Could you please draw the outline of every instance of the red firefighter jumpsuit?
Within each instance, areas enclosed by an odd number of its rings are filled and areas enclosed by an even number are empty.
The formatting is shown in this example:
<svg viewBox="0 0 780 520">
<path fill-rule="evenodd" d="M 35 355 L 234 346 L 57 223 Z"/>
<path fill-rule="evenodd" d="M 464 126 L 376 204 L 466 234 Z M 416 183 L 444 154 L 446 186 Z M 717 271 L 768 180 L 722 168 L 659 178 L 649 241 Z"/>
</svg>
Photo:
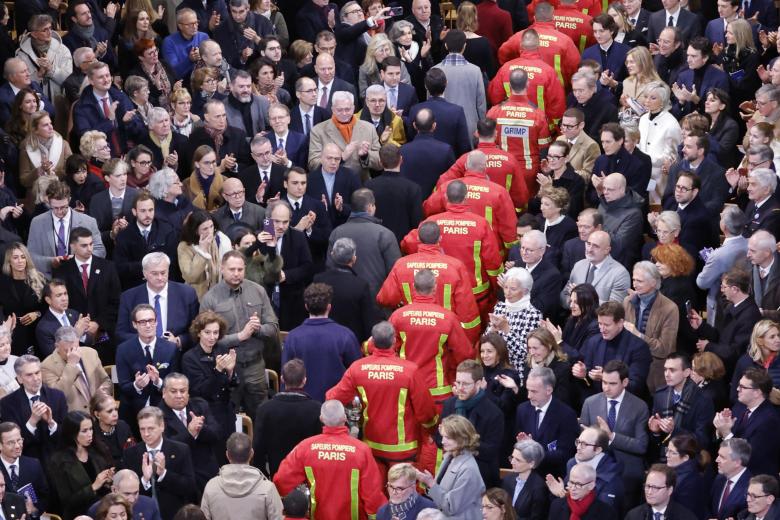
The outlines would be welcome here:
<svg viewBox="0 0 780 520">
<path fill-rule="evenodd" d="M 559 80 L 564 88 L 569 87 L 572 74 L 577 71 L 581 58 L 577 47 L 570 37 L 556 29 L 554 20 L 549 22 L 537 22 L 529 27 L 535 29 L 539 34 L 539 46 L 538 50 L 544 62 L 553 67 Z M 499 63 L 503 64 L 518 57 L 520 53 L 523 30 L 514 35 L 499 48 L 498 55 Z"/>
</svg>

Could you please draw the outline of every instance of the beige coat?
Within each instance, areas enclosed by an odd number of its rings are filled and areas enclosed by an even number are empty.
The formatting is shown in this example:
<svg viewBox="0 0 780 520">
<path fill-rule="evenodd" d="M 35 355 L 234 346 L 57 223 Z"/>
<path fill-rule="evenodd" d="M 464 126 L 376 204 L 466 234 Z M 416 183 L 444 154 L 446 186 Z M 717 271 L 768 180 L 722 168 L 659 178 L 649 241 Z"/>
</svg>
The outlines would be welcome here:
<svg viewBox="0 0 780 520">
<path fill-rule="evenodd" d="M 651 394 L 657 389 L 665 385 L 664 370 L 664 362 L 667 355 L 676 351 L 676 342 L 679 323 L 679 309 L 674 302 L 659 292 L 650 311 L 645 329 L 645 334 L 636 333 L 647 342 L 653 359 L 648 374 L 647 384 Z M 624 300 L 625 321 L 632 324 L 636 325 L 636 310 L 632 302 L 632 298 L 629 294 Z"/>
<path fill-rule="evenodd" d="M 29 135 L 19 144 L 19 179 L 22 186 L 29 190 L 33 185 L 38 176 L 36 169 L 41 166 L 42 159 L 40 151 L 31 147 L 31 138 Z M 54 163 L 54 172 L 60 180 L 64 180 L 65 176 L 65 163 L 67 159 L 72 153 L 67 140 L 62 138 L 58 133 L 55 133 L 53 143 L 50 150 L 49 160 Z"/>
<path fill-rule="evenodd" d="M 596 160 L 601 153 L 599 144 L 583 131 L 582 131 L 572 146 L 568 156 L 568 161 L 577 174 L 579 174 L 588 185 L 590 182 L 590 177 Z M 566 139 L 559 138 L 561 141 Z"/>
<path fill-rule="evenodd" d="M 365 181 L 369 176 L 368 170 L 383 170 L 379 158 L 380 142 L 373 124 L 359 120 L 355 124 L 350 142 L 357 143 L 364 141 L 369 143 L 368 157 L 362 161 L 358 155 L 358 147 L 342 165 L 360 174 Z M 321 153 L 325 144 L 334 143 L 343 151 L 348 146 L 343 137 L 330 118 L 314 126 L 310 133 L 310 138 L 308 164 L 310 172 L 321 165 Z"/>
<path fill-rule="evenodd" d="M 67 364 L 56 350 L 41 362 L 41 373 L 44 384 L 62 391 L 65 395 L 69 411 L 81 411 L 89 414 L 89 403 L 92 397 L 100 391 L 108 395 L 113 395 L 113 385 L 110 378 L 103 367 L 96 350 L 90 347 L 80 346 L 81 358 L 90 389 L 89 396 L 85 393 L 82 385 L 77 382 L 81 376 L 81 372 L 78 366 Z"/>
<path fill-rule="evenodd" d="M 229 238 L 221 232 L 216 232 L 219 239 L 219 246 L 214 240 L 210 251 L 205 251 L 197 244 L 189 244 L 183 241 L 178 244 L 177 253 L 180 271 L 185 282 L 194 288 L 199 300 L 207 291 L 221 280 L 220 267 L 222 256 L 231 249 L 231 243 Z"/>
<path fill-rule="evenodd" d="M 258 469 L 252 466 L 243 464 L 227 464 L 220 468 L 219 475 L 211 479 L 206 485 L 202 497 L 201 508 L 208 520 L 247 520 L 266 519 L 281 520 L 283 516 L 281 499 L 273 483 L 268 480 Z"/>
<path fill-rule="evenodd" d="M 220 193 L 224 180 L 224 176 L 217 172 L 214 173 L 214 177 L 207 197 L 204 193 L 201 185 L 197 178 L 197 172 L 193 171 L 190 177 L 184 180 L 184 192 L 195 207 L 211 212 L 213 212 L 225 203 Z"/>
</svg>

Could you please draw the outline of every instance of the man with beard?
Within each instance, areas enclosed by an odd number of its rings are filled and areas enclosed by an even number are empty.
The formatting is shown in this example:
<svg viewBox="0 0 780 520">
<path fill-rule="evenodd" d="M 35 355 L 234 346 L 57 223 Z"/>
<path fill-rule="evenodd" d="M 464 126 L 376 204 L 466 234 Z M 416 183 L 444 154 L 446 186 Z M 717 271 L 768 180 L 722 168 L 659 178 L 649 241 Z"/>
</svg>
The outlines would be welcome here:
<svg viewBox="0 0 780 520">
<path fill-rule="evenodd" d="M 230 79 L 230 92 L 225 107 L 228 125 L 244 131 L 245 137 L 248 139 L 267 128 L 268 112 L 270 104 L 266 98 L 252 94 L 252 79 L 250 74 L 243 70 L 238 70 Z"/>
<path fill-rule="evenodd" d="M 257 47 L 263 37 L 274 33 L 273 25 L 268 18 L 257 13 L 251 12 L 248 0 L 230 0 L 228 8 L 229 16 L 217 26 L 213 33 L 213 37 L 226 54 L 225 58 L 230 65 L 236 68 L 245 68 L 249 59 L 259 51 Z"/>
</svg>

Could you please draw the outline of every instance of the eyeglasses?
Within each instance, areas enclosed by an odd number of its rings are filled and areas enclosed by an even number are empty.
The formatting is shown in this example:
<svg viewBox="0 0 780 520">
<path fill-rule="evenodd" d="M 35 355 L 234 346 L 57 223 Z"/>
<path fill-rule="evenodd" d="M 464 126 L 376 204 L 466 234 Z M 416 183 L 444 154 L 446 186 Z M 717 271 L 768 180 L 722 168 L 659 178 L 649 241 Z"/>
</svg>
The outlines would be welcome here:
<svg viewBox="0 0 780 520">
<path fill-rule="evenodd" d="M 752 493 L 748 493 L 747 492 L 746 497 L 751 500 L 755 500 L 769 496 L 768 494 L 758 495 Z"/>
<path fill-rule="evenodd" d="M 572 488 L 573 489 L 582 489 L 589 485 L 593 483 L 595 481 L 590 481 L 582 483 L 571 480 L 568 483 L 568 487 Z"/>
<path fill-rule="evenodd" d="M 738 391 L 747 390 L 756 390 L 758 389 L 754 387 L 744 386 L 742 384 L 738 384 L 737 389 Z"/>
<path fill-rule="evenodd" d="M 390 493 L 391 492 L 400 493 L 406 490 L 415 485 L 414 483 L 408 485 L 404 487 L 393 486 L 392 484 L 388 483 L 387 482 L 386 487 Z"/>
<path fill-rule="evenodd" d="M 572 129 L 577 127 L 578 125 L 579 124 L 569 125 L 571 124 L 560 123 L 559 126 L 562 129 Z"/>
<path fill-rule="evenodd" d="M 767 160 L 763 160 L 765 161 L 754 162 L 748 161 L 748 165 L 752 168 L 757 168 L 761 165 L 770 162 Z"/>
<path fill-rule="evenodd" d="M 595 444 L 591 444 L 577 438 L 574 442 L 576 447 L 583 447 L 585 446 L 594 447 L 598 446 Z"/>
<path fill-rule="evenodd" d="M 231 193 L 224 192 L 224 196 L 229 197 L 237 197 L 245 194 L 245 190 L 241 190 Z"/>
<path fill-rule="evenodd" d="M 343 13 L 348 16 L 349 15 L 361 13 L 362 15 L 362 10 L 360 9 L 356 9 Z"/>
<path fill-rule="evenodd" d="M 693 191 L 694 188 L 690 188 L 685 186 L 677 185 L 676 184 L 675 189 L 676 191 L 680 191 L 684 193 L 686 193 L 692 191 Z"/>
<path fill-rule="evenodd" d="M 547 157 L 548 161 L 550 159 L 556 159 L 556 160 L 565 158 L 565 156 L 553 155 L 548 154 Z"/>
<path fill-rule="evenodd" d="M 185 27 L 189 27 L 196 26 L 198 25 L 198 21 L 195 21 L 191 22 L 179 22 L 179 25 Z"/>
<path fill-rule="evenodd" d="M 316 93 L 318 89 L 314 88 L 312 89 L 302 90 L 298 90 L 298 92 L 305 93 L 305 94 Z"/>
<path fill-rule="evenodd" d="M 152 162 L 148 160 L 144 161 L 136 161 L 137 163 L 138 164 L 142 166 L 147 166 L 151 165 Z"/>
<path fill-rule="evenodd" d="M 645 490 L 649 491 L 653 491 L 656 492 L 664 489 L 668 486 L 656 486 L 648 484 L 644 485 Z"/>
<path fill-rule="evenodd" d="M 139 320 L 133 322 L 137 324 L 137 325 L 146 326 L 152 325 L 156 323 L 156 318 L 149 318 L 151 319 Z"/>
</svg>

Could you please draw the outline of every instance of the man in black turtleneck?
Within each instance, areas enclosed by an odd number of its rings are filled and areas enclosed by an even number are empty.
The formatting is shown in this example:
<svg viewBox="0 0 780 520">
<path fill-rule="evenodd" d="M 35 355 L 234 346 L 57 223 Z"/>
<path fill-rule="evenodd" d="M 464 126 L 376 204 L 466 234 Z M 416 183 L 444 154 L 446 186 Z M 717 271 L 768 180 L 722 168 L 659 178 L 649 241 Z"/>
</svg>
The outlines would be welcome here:
<svg viewBox="0 0 780 520">
<path fill-rule="evenodd" d="M 618 121 L 616 100 L 607 88 L 597 89 L 598 77 L 588 68 L 582 68 L 573 75 L 571 80 L 572 88 L 572 94 L 569 98 L 567 108 L 578 108 L 583 112 L 585 125 L 584 129 L 585 133 L 598 142 L 601 127 L 606 123 Z"/>
<path fill-rule="evenodd" d="M 653 58 L 655 67 L 662 80 L 669 85 L 673 85 L 676 81 L 678 75 L 686 66 L 684 50 L 681 44 L 681 39 L 678 30 L 673 27 L 667 27 L 661 31 L 658 40 L 658 52 Z"/>
</svg>

